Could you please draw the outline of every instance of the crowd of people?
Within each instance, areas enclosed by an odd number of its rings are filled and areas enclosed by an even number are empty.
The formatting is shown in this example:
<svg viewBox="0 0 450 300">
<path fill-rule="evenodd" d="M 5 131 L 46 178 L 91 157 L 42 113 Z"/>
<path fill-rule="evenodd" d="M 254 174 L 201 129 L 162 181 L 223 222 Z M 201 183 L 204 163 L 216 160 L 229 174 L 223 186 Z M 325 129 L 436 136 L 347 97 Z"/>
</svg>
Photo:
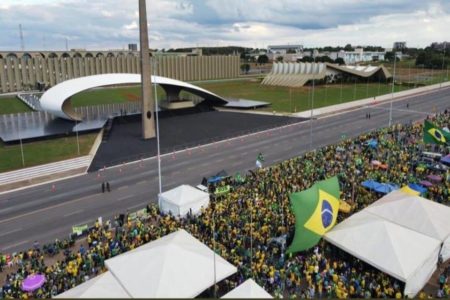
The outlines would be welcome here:
<svg viewBox="0 0 450 300">
<path fill-rule="evenodd" d="M 73 241 L 58 241 L 42 249 L 38 246 L 15 255 L 6 262 L 5 255 L 0 255 L 0 267 L 5 275 L 1 285 L 0 298 L 49 298 L 65 291 L 105 271 L 104 260 L 140 246 L 182 228 L 190 233 L 238 268 L 238 273 L 219 283 L 213 294 L 218 296 L 229 291 L 250 277 L 275 297 L 306 298 L 324 297 L 341 298 L 367 298 L 376 297 L 403 298 L 403 283 L 379 271 L 322 240 L 315 248 L 304 252 L 286 255 L 285 251 L 293 235 L 295 218 L 290 210 L 289 193 L 305 190 L 316 182 L 335 175 L 339 178 L 342 194 L 341 198 L 352 206 L 352 213 L 338 215 L 340 220 L 376 201 L 381 195 L 362 187 L 361 182 L 367 179 L 404 185 L 424 179 L 435 170 L 418 167 L 423 151 L 432 151 L 447 155 L 449 147 L 434 145 L 425 145 L 422 141 L 422 123 L 399 125 L 381 129 L 346 140 L 247 174 L 244 182 L 228 178 L 217 184 L 233 186 L 231 191 L 212 200 L 209 206 L 198 215 L 180 219 L 160 213 L 156 205 L 148 205 L 146 217 L 141 219 L 108 222 L 101 225 L 97 223 L 87 234 L 86 243 L 76 247 L 71 246 Z M 450 173 L 441 173 L 444 180 L 428 188 L 427 198 L 450 206 Z M 450 289 L 447 280 L 450 270 L 444 266 L 439 277 L 438 289 L 431 294 L 422 292 L 417 296 L 421 298 L 436 297 L 449 297 Z M 47 280 L 41 288 L 32 293 L 22 292 L 21 281 L 32 273 L 45 274 Z M 450 127 L 450 113 L 446 112 L 433 117 L 432 122 L 441 127 Z M 49 248 L 52 255 L 59 255 L 55 263 L 48 264 Z M 380 168 L 370 163 L 376 159 L 389 167 Z M 377 147 L 369 147 L 367 142 L 372 139 L 379 141 Z M 213 190 L 218 186 L 209 186 Z"/>
</svg>

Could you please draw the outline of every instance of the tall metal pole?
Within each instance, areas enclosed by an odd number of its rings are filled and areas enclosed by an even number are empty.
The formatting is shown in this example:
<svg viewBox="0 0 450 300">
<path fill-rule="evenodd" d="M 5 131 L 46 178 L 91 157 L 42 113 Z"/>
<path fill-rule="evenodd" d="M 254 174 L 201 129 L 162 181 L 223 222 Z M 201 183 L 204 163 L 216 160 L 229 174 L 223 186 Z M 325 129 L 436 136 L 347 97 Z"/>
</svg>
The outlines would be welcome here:
<svg viewBox="0 0 450 300">
<path fill-rule="evenodd" d="M 76 136 L 77 146 L 78 156 L 80 156 L 80 151 L 79 138 L 77 126 L 77 120 L 75 120 L 75 128 Z"/>
<path fill-rule="evenodd" d="M 148 40 L 148 31 L 146 7 L 146 0 L 139 0 L 139 12 L 140 34 L 140 57 L 141 69 L 142 99 L 142 135 L 143 139 L 147 139 L 155 137 L 155 123 L 153 120 L 154 112 L 153 97 L 151 87 L 151 71 L 149 51 Z"/>
<path fill-rule="evenodd" d="M 292 92 L 291 88 L 289 88 L 290 100 L 290 111 L 292 114 Z"/>
<path fill-rule="evenodd" d="M 253 221 L 252 217 L 253 213 L 253 200 L 251 197 L 251 201 L 250 218 L 250 266 L 251 278 L 253 278 L 253 269 L 252 271 L 253 263 L 253 225 Z"/>
<path fill-rule="evenodd" d="M 18 115 L 18 132 L 20 143 L 21 154 L 22 162 L 22 166 L 25 167 L 24 154 L 22 141 L 21 137 L 20 128 L 20 118 L 18 113 L 17 117 Z"/>
<path fill-rule="evenodd" d="M 396 64 L 396 53 L 394 50 L 394 69 L 393 73 L 392 88 L 390 104 L 389 117 L 389 128 L 392 124 L 392 117 L 393 101 L 393 97 L 395 89 L 395 82 Z"/>
<path fill-rule="evenodd" d="M 310 121 L 310 151 L 314 150 L 313 149 L 313 135 L 312 137 L 313 129 L 313 114 L 314 100 L 315 82 L 315 73 L 313 73 L 312 91 L 311 102 Z M 316 66 L 315 57 L 314 58 L 314 64 L 313 71 Z"/>
<path fill-rule="evenodd" d="M 214 210 L 212 215 L 213 227 L 213 233 L 212 231 L 213 237 L 213 253 L 214 277 L 214 298 L 217 298 L 216 291 L 217 278 L 216 275 L 216 263 L 215 242 L 215 214 Z"/>
<path fill-rule="evenodd" d="M 343 89 L 342 91 L 343 87 L 343 77 L 341 74 L 341 78 L 340 93 L 340 103 L 342 103 L 342 99 L 343 93 L 342 95 Z"/>
<path fill-rule="evenodd" d="M 442 76 L 444 73 L 444 66 L 445 58 L 446 46 L 446 42 L 444 42 L 443 58 L 442 59 Z M 440 87 L 441 89 L 442 85 L 443 80 L 441 80 L 440 83 Z"/>
<path fill-rule="evenodd" d="M 158 109 L 158 105 L 157 90 L 156 84 L 154 84 L 155 105 L 156 125 L 157 148 L 158 171 L 159 183 L 159 192 L 161 195 L 162 191 L 162 185 L 161 168 L 160 147 L 159 123 Z M 156 77 L 157 71 L 157 63 L 156 58 L 153 58 L 155 75 Z"/>
</svg>

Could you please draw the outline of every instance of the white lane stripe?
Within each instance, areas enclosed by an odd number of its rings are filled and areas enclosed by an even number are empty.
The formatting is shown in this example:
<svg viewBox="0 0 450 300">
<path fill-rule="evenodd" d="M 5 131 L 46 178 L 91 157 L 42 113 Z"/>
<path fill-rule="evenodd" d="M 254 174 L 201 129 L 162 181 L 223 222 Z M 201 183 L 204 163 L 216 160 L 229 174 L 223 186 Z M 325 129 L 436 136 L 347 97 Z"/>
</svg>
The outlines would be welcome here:
<svg viewBox="0 0 450 300">
<path fill-rule="evenodd" d="M 29 242 L 29 240 L 27 240 L 17 243 L 13 244 L 3 248 L 2 250 L 4 251 L 11 248 L 25 244 Z"/>
<path fill-rule="evenodd" d="M 131 198 L 135 196 L 135 194 L 131 194 L 133 195 L 124 196 L 117 199 L 117 201 L 121 201 Z"/>
<path fill-rule="evenodd" d="M 0 234 L 0 237 L 2 237 L 10 234 L 13 233 L 17 232 L 22 230 L 22 228 L 17 228 L 10 231 L 6 232 Z"/>
<path fill-rule="evenodd" d="M 63 217 L 66 217 L 80 213 L 84 211 L 83 209 L 79 210 L 63 215 L 65 216 Z"/>
</svg>

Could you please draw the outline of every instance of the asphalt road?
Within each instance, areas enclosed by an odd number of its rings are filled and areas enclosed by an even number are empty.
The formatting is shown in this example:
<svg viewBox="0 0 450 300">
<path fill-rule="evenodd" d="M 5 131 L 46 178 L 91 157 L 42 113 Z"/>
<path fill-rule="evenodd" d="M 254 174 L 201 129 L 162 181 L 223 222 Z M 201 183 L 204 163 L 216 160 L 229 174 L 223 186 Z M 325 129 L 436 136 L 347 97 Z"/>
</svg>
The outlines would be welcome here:
<svg viewBox="0 0 450 300">
<path fill-rule="evenodd" d="M 72 225 L 88 223 L 92 224 L 97 217 L 102 216 L 104 220 L 110 219 L 116 214 L 128 210 L 133 211 L 144 207 L 148 202 L 156 201 L 158 192 L 157 161 L 154 157 L 144 161 L 111 168 L 101 172 L 87 174 L 55 182 L 56 191 L 52 191 L 52 184 L 46 184 L 0 195 L 0 252 L 11 252 L 28 248 L 36 240 L 41 243 L 68 236 Z M 288 126 L 212 144 L 163 156 L 161 161 L 163 191 L 181 184 L 199 184 L 203 176 L 210 176 L 223 169 L 232 174 L 254 168 L 257 154 L 263 152 L 267 166 L 298 155 L 310 150 L 310 122 L 306 121 Z M 313 148 L 335 143 L 344 135 L 351 137 L 387 125 L 389 117 L 389 102 L 381 105 L 377 104 L 332 116 L 320 118 L 313 121 Z M 450 108 L 450 87 L 430 93 L 398 100 L 393 103 L 393 123 L 400 123 L 423 119 L 428 114 Z M 101 194 L 101 181 L 109 181 L 113 190 L 109 193 Z M 365 116 L 366 112 L 371 112 L 371 119 L 367 120 Z M 411 105 L 406 109 L 407 102 Z"/>
</svg>

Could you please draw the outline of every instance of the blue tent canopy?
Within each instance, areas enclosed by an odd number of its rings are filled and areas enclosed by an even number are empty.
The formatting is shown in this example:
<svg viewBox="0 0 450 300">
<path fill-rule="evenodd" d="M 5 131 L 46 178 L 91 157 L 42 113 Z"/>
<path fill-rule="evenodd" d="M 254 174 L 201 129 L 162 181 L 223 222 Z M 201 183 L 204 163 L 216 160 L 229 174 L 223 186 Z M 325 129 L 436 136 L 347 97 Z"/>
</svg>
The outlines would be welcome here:
<svg viewBox="0 0 450 300">
<path fill-rule="evenodd" d="M 408 184 L 409 187 L 414 190 L 422 194 L 426 192 L 427 192 L 427 188 L 419 184 L 413 183 Z"/>
<path fill-rule="evenodd" d="M 374 190 L 381 185 L 380 183 L 375 181 L 371 179 L 364 181 L 360 184 L 364 187 L 369 189 Z"/>
<path fill-rule="evenodd" d="M 367 143 L 368 146 L 375 149 L 376 147 L 377 149 L 378 141 L 375 139 L 370 139 Z"/>
<path fill-rule="evenodd" d="M 389 183 L 381 183 L 376 189 L 375 187 L 375 191 L 380 193 L 387 194 L 395 190 L 399 189 L 399 186 L 395 184 Z"/>
<path fill-rule="evenodd" d="M 450 154 L 444 157 L 442 157 L 440 161 L 445 164 L 450 165 Z"/>
</svg>

